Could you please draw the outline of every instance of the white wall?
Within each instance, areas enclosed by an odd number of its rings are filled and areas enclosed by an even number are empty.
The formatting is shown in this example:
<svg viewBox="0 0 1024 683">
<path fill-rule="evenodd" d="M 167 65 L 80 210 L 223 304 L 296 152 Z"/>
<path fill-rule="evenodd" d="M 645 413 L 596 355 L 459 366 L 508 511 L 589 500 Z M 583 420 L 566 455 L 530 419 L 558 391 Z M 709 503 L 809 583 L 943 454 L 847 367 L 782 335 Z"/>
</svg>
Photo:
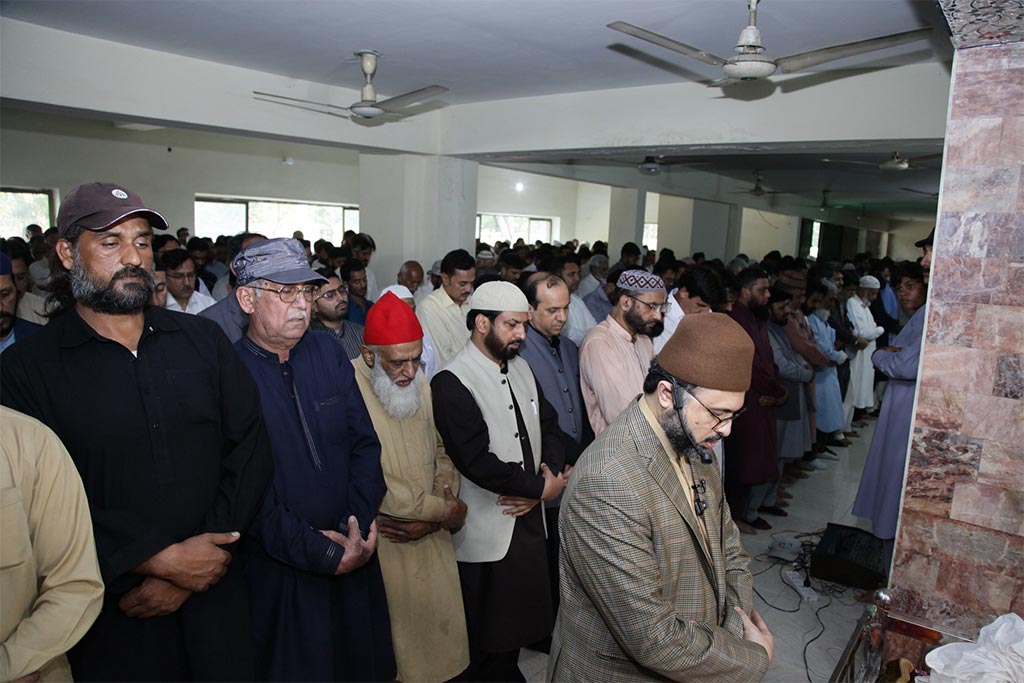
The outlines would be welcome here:
<svg viewBox="0 0 1024 683">
<path fill-rule="evenodd" d="M 746 254 L 752 259 L 759 260 L 770 251 L 777 250 L 783 255 L 797 255 L 799 245 L 800 217 L 779 214 L 755 209 L 743 208 L 739 251 Z"/>
<path fill-rule="evenodd" d="M 173 227 L 193 227 L 195 194 L 209 194 L 336 203 L 359 203 L 358 154 L 354 151 L 288 142 L 264 140 L 221 134 L 169 129 L 146 132 L 125 131 L 102 122 L 4 109 L 0 143 L 0 176 L 5 186 L 58 190 L 58 200 L 78 184 L 97 180 L 121 183 L 140 194 L 149 206 L 161 212 Z M 289 157 L 295 161 L 291 166 L 281 163 Z"/>
<path fill-rule="evenodd" d="M 582 182 L 577 182 L 577 209 L 575 225 L 575 234 L 565 239 L 579 239 L 581 243 L 592 245 L 598 240 L 607 241 L 609 233 L 611 186 Z"/>
<path fill-rule="evenodd" d="M 921 248 L 915 246 L 915 242 L 925 238 L 934 226 L 935 222 L 907 222 L 898 229 L 890 231 L 889 235 L 887 255 L 895 260 L 915 260 L 923 254 Z"/>
<path fill-rule="evenodd" d="M 549 217 L 554 219 L 552 239 L 563 241 L 574 238 L 576 233 L 578 182 L 570 180 L 480 165 L 478 176 L 478 191 L 477 210 L 481 213 L 487 213 Z M 524 187 L 523 192 L 516 192 L 515 185 L 520 181 Z"/>
<path fill-rule="evenodd" d="M 666 247 L 673 250 L 677 258 L 683 258 L 692 254 L 691 249 L 693 222 L 694 200 L 690 198 L 664 194 L 660 196 L 658 219 L 658 249 Z"/>
</svg>

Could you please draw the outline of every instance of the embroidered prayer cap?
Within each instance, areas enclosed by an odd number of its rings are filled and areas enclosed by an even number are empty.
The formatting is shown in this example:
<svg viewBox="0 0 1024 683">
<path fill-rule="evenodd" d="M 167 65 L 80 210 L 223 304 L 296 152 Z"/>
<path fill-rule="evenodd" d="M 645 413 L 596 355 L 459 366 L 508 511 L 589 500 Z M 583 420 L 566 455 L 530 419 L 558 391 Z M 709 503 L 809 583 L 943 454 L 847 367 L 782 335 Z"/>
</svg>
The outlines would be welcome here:
<svg viewBox="0 0 1024 683">
<path fill-rule="evenodd" d="M 790 300 L 792 299 L 792 294 L 788 289 L 777 285 L 773 285 L 769 289 L 770 296 L 769 303 L 778 303 Z"/>
<path fill-rule="evenodd" d="M 704 388 L 733 392 L 746 392 L 750 385 L 754 353 L 754 345 L 751 338 L 742 327 L 726 314 L 718 313 L 704 313 L 685 316 L 657 358 L 658 364 L 677 379 Z"/>
<path fill-rule="evenodd" d="M 235 256 L 231 264 L 240 287 L 261 279 L 280 284 L 296 284 L 308 282 L 322 283 L 329 281 L 309 267 L 303 246 L 298 240 L 291 238 L 277 238 L 253 242 Z"/>
<path fill-rule="evenodd" d="M 469 310 L 528 313 L 529 305 L 526 297 L 520 289 L 511 283 L 496 281 L 491 281 L 483 284 L 474 291 L 470 299 Z"/>
<path fill-rule="evenodd" d="M 110 183 L 94 182 L 77 186 L 67 194 L 61 204 L 57 218 L 58 235 L 65 238 L 74 225 L 93 231 L 101 231 L 129 217 L 138 216 L 146 218 L 153 229 L 167 230 L 168 225 L 163 216 L 154 210 L 147 208 L 139 195 L 121 186 Z"/>
<path fill-rule="evenodd" d="M 442 273 L 441 268 L 442 260 L 436 260 L 432 265 L 428 272 L 428 275 L 440 276 Z"/>
<path fill-rule="evenodd" d="M 393 292 L 385 292 L 370 308 L 367 312 L 363 334 L 363 342 L 368 345 L 395 345 L 423 339 L 422 328 L 412 308 Z"/>
<path fill-rule="evenodd" d="M 382 296 L 387 293 L 390 292 L 400 299 L 414 299 L 414 296 L 407 287 L 396 284 L 388 287 L 382 290 L 381 295 Z"/>
<path fill-rule="evenodd" d="M 806 291 L 807 277 L 806 271 L 787 270 L 779 273 L 776 283 L 777 286 L 793 292 L 802 292 Z"/>
<path fill-rule="evenodd" d="M 664 292 L 666 288 L 664 282 L 660 276 L 654 275 L 644 270 L 635 269 L 624 271 L 619 277 L 616 284 L 617 288 L 634 292 Z"/>
<path fill-rule="evenodd" d="M 880 283 L 878 279 L 873 276 L 869 275 L 863 275 L 859 280 L 859 287 L 867 289 L 880 289 Z"/>
</svg>

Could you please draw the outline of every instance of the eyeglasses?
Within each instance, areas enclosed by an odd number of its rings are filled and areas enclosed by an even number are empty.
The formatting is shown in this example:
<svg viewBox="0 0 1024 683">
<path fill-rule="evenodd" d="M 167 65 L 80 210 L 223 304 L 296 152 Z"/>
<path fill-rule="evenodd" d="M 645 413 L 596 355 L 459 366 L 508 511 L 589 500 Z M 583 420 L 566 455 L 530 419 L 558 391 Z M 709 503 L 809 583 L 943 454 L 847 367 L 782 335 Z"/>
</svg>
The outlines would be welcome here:
<svg viewBox="0 0 1024 683">
<path fill-rule="evenodd" d="M 192 272 L 179 273 L 167 272 L 166 275 L 167 278 L 172 279 L 176 281 L 185 280 L 196 280 L 196 272 Z"/>
<path fill-rule="evenodd" d="M 733 412 L 730 416 L 722 417 L 706 406 L 691 390 L 687 388 L 686 392 L 711 415 L 717 420 L 716 424 L 712 427 L 712 431 L 717 431 L 722 425 L 730 422 L 736 419 L 746 411 L 746 407 L 740 408 L 740 410 Z"/>
<path fill-rule="evenodd" d="M 627 294 L 627 297 L 647 307 L 648 311 L 652 313 L 659 312 L 663 314 L 669 309 L 669 303 L 654 304 L 644 301 L 634 296 Z"/>
<path fill-rule="evenodd" d="M 317 299 L 323 299 L 329 301 L 339 297 L 344 294 L 347 294 L 348 290 L 347 286 L 340 286 L 340 287 L 324 291 L 318 295 Z"/>
<path fill-rule="evenodd" d="M 290 285 L 286 285 L 278 289 L 248 285 L 254 289 L 276 293 L 282 302 L 288 304 L 295 302 L 300 294 L 305 301 L 311 303 L 317 295 L 319 288 L 314 286 L 298 287 Z"/>
</svg>

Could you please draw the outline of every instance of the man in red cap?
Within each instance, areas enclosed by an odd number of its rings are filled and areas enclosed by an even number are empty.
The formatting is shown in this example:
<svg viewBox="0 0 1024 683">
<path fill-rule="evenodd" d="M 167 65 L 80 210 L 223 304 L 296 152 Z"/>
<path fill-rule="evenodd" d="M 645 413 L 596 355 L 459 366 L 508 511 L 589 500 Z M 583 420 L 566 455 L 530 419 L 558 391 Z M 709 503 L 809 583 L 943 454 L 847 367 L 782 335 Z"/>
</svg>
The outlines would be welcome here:
<svg viewBox="0 0 1024 683">
<path fill-rule="evenodd" d="M 457 565 L 450 533 L 463 525 L 468 506 L 457 498 L 460 479 L 434 426 L 430 389 L 422 367 L 423 331 L 412 308 L 393 293 L 387 291 L 367 313 L 361 357 L 353 360 L 356 381 L 381 444 L 381 462 L 388 490 L 378 510 L 379 543 L 377 548 L 387 594 L 399 681 L 446 681 L 461 673 L 469 664 L 468 644 Z"/>
</svg>

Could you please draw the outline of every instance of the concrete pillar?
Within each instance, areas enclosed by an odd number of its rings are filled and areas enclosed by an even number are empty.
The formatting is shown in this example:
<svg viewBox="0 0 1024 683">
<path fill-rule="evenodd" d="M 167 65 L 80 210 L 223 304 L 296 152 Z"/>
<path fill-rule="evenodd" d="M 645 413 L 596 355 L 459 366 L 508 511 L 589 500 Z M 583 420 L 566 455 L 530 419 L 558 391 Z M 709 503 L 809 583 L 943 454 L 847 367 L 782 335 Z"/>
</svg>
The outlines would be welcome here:
<svg viewBox="0 0 1024 683">
<path fill-rule="evenodd" d="M 627 242 L 633 242 L 640 246 L 642 242 L 644 224 L 646 195 L 645 191 L 634 188 L 621 188 L 613 187 L 610 194 L 609 243 L 609 258 L 612 263 L 617 262 L 620 248 Z"/>
<path fill-rule="evenodd" d="M 477 163 L 445 156 L 391 155 L 361 154 L 360 159 L 360 229 L 374 237 L 379 248 L 371 265 L 381 288 L 391 285 L 402 262 L 413 259 L 419 261 L 426 271 L 434 261 L 453 249 L 463 248 L 473 254 L 477 200 Z"/>
<path fill-rule="evenodd" d="M 691 235 L 691 244 L 692 252 L 704 252 L 707 259 L 720 258 L 726 263 L 738 253 L 742 221 L 742 207 L 723 203 L 700 200 L 692 200 L 694 205 Z"/>
<path fill-rule="evenodd" d="M 672 249 L 675 253 L 677 258 L 682 258 L 692 255 L 691 245 L 693 225 L 694 199 L 662 194 L 660 200 L 658 218 L 658 242 L 659 250 L 666 247 Z"/>
</svg>

